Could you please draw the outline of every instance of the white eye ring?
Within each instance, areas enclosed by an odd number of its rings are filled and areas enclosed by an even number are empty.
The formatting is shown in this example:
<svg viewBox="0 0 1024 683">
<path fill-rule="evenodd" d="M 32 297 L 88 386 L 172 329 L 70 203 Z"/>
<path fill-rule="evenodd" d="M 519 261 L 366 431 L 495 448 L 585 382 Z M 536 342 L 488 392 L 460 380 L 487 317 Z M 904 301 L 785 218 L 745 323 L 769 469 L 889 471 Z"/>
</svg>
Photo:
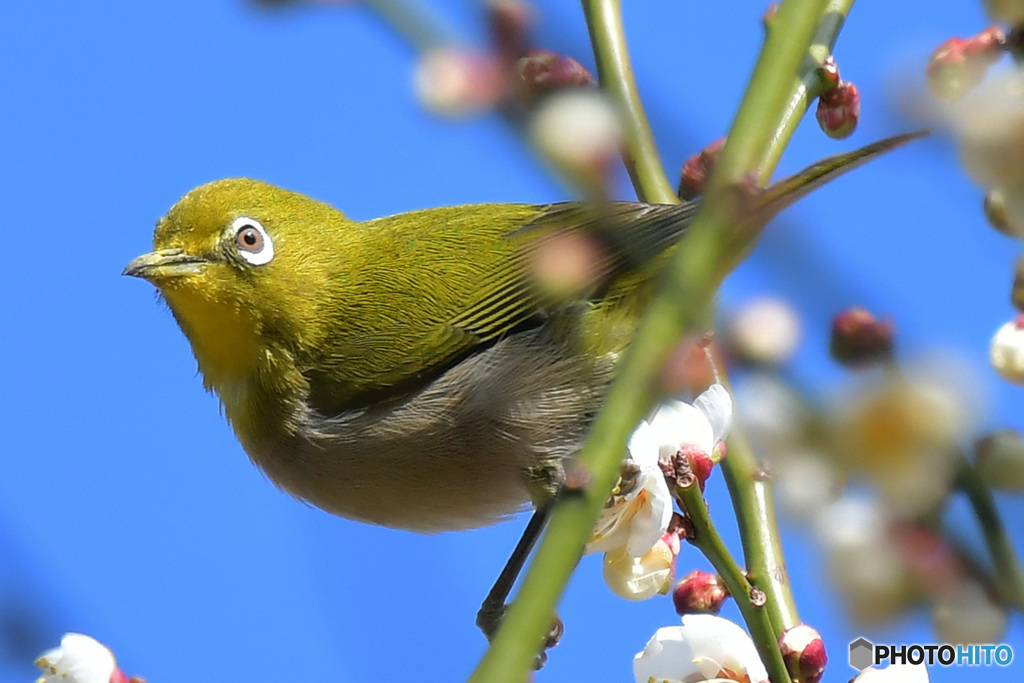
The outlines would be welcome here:
<svg viewBox="0 0 1024 683">
<path fill-rule="evenodd" d="M 235 246 L 239 254 L 250 264 L 258 266 L 268 263 L 274 258 L 274 247 L 272 239 L 260 222 L 250 217 L 240 216 L 232 221 L 230 231 Z"/>
</svg>

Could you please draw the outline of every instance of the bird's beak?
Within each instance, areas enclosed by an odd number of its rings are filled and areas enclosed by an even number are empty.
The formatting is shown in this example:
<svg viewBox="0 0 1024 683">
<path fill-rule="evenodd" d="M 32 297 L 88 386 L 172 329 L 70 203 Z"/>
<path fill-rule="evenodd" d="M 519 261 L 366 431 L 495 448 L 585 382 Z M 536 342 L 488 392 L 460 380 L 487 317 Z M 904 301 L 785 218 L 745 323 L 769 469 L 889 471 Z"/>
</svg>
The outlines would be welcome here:
<svg viewBox="0 0 1024 683">
<path fill-rule="evenodd" d="M 185 253 L 181 248 L 159 250 L 144 254 L 134 259 L 124 268 L 122 275 L 138 277 L 151 281 L 156 281 L 167 278 L 199 273 L 207 260 L 202 257 Z"/>
</svg>

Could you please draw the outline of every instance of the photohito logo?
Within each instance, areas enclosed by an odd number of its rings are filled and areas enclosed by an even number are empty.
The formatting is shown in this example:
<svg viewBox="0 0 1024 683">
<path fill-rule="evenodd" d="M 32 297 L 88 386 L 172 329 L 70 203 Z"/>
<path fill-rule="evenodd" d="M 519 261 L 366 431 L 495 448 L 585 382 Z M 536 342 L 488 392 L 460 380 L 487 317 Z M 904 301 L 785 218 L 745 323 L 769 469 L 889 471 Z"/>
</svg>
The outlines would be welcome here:
<svg viewBox="0 0 1024 683">
<path fill-rule="evenodd" d="M 1008 666 L 1013 660 L 1013 649 L 1007 644 L 987 645 L 956 645 L 944 644 L 876 645 L 861 636 L 849 644 L 849 663 L 854 669 L 863 670 L 871 665 L 890 664 L 919 664 L 949 666 Z"/>
</svg>

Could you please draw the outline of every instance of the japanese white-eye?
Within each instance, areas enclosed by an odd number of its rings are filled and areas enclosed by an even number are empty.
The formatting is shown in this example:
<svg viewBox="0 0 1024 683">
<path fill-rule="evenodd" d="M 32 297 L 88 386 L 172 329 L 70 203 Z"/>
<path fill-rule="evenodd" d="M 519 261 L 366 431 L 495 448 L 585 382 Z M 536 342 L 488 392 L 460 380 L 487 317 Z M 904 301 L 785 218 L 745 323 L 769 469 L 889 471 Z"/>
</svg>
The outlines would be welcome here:
<svg viewBox="0 0 1024 683">
<path fill-rule="evenodd" d="M 614 376 L 617 361 L 628 346 L 666 256 L 685 233 L 698 204 L 661 205 L 621 202 L 599 205 L 571 202 L 551 205 L 485 204 L 421 210 L 363 222 L 353 221 L 329 205 L 259 181 L 239 178 L 212 182 L 190 191 L 156 224 L 152 251 L 133 260 L 123 273 L 147 279 L 159 289 L 191 345 L 207 389 L 216 393 L 245 451 L 274 483 L 298 498 L 346 518 L 426 532 L 484 526 L 551 497 L 563 479 L 563 464 L 577 452 Z M 597 283 L 569 300 L 546 291 L 532 276 L 532 258 L 554 232 L 584 235 L 597 245 Z M 755 202 L 764 220 L 829 179 L 914 137 L 902 136 L 823 161 L 765 190 Z"/>
</svg>

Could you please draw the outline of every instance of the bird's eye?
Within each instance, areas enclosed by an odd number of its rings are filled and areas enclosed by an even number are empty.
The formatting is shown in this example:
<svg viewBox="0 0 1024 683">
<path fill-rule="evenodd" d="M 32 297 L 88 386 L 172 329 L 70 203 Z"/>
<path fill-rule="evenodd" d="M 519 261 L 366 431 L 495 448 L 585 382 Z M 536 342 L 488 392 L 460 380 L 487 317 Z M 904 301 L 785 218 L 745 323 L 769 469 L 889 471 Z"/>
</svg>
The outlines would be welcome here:
<svg viewBox="0 0 1024 683">
<path fill-rule="evenodd" d="M 231 231 L 234 236 L 234 243 L 240 255 L 249 263 L 253 265 L 263 265 L 271 261 L 274 256 L 274 248 L 272 239 L 260 222 L 252 218 L 243 216 L 237 218 L 232 222 Z"/>
</svg>

